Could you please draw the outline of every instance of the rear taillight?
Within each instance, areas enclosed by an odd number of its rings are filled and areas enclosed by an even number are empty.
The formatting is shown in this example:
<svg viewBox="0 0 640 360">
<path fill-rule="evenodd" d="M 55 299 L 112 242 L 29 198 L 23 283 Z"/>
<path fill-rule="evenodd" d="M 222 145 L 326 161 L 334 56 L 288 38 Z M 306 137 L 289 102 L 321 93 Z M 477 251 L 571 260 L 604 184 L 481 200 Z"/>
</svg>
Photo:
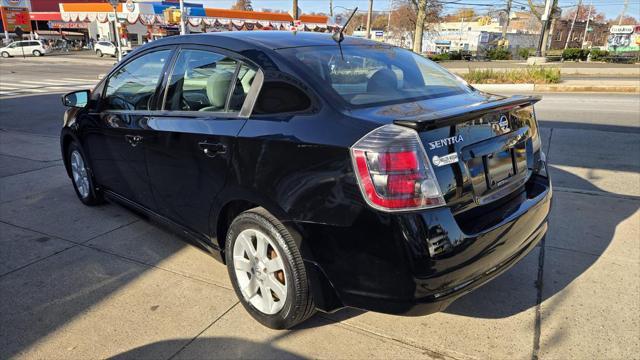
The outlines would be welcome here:
<svg viewBox="0 0 640 360">
<path fill-rule="evenodd" d="M 377 209 L 385 211 L 401 211 L 423 209 L 445 205 L 440 189 L 417 132 L 408 128 L 395 125 L 385 125 L 369 133 L 352 146 L 351 152 L 357 179 L 364 197 L 368 204 Z"/>
</svg>

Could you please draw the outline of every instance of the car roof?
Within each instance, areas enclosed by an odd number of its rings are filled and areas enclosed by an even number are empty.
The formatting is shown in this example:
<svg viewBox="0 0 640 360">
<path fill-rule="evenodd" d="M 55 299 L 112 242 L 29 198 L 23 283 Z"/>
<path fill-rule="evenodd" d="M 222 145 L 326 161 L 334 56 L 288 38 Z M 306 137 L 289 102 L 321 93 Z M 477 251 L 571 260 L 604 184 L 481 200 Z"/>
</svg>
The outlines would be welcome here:
<svg viewBox="0 0 640 360">
<path fill-rule="evenodd" d="M 270 31 L 233 31 L 172 36 L 152 42 L 158 45 L 182 43 L 198 43 L 210 45 L 221 45 L 231 50 L 236 50 L 260 47 L 270 49 L 276 49 L 311 46 L 337 46 L 330 33 L 299 32 L 285 31 Z M 381 43 L 361 38 L 345 36 L 342 46 L 355 45 L 381 45 Z"/>
</svg>

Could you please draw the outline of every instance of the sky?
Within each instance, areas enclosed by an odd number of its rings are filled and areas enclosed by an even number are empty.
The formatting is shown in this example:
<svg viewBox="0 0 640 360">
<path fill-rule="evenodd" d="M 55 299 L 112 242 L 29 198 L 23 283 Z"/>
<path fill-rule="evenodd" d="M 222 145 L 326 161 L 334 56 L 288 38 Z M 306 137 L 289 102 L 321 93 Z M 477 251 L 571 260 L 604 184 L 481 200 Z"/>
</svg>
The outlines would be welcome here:
<svg viewBox="0 0 640 360">
<path fill-rule="evenodd" d="M 444 8 L 446 13 L 453 12 L 457 9 L 463 7 L 473 7 L 480 11 L 487 9 L 492 5 L 497 7 L 506 5 L 506 0 L 442 0 L 447 3 Z M 624 4 L 624 0 L 583 0 L 583 4 L 593 3 L 598 9 L 606 14 L 607 18 L 613 18 L 619 15 L 623 8 Z M 267 9 L 273 9 L 290 10 L 292 5 L 292 0 L 252 0 L 254 10 Z M 329 12 L 329 0 L 298 0 L 302 12 Z M 344 8 L 351 9 L 357 6 L 359 10 L 366 11 L 368 8 L 368 0 L 333 0 L 335 12 L 345 12 Z M 194 2 L 202 2 L 206 7 L 223 8 L 229 8 L 236 0 L 194 0 Z M 640 19 L 640 0 L 629 0 L 628 14 Z M 373 5 L 374 11 L 385 11 L 390 8 L 391 0 L 374 0 Z M 577 4 L 578 0 L 560 0 L 559 4 L 565 11 Z M 527 0 L 513 0 L 515 10 L 520 10 L 520 7 L 527 4 Z"/>
</svg>

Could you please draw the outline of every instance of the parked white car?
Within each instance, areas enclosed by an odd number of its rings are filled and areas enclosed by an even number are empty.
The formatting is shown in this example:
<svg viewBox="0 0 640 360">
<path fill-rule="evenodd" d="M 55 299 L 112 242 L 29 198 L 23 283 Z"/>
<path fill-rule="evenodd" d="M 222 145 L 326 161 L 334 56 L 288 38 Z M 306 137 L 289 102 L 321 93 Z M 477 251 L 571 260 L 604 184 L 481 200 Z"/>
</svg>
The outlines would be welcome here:
<svg viewBox="0 0 640 360">
<path fill-rule="evenodd" d="M 42 56 L 51 52 L 53 50 L 47 45 L 45 45 L 44 41 L 38 40 L 26 40 L 22 41 L 16 41 L 3 48 L 0 48 L 0 55 L 5 58 L 16 56 L 29 55 L 38 56 Z"/>
<path fill-rule="evenodd" d="M 95 50 L 96 54 L 100 57 L 102 57 L 105 55 L 109 55 L 114 57 L 116 56 L 117 48 L 114 44 L 108 41 L 98 41 L 95 45 Z M 130 51 L 130 49 L 126 48 L 121 48 L 122 53 L 123 57 L 126 53 Z"/>
</svg>

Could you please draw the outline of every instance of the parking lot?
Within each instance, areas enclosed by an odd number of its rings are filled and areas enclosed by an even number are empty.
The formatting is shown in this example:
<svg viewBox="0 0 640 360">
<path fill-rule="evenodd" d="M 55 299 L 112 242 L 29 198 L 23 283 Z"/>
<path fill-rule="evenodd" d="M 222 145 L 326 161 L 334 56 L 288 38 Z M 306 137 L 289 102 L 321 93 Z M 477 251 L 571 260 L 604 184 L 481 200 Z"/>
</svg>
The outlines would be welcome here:
<svg viewBox="0 0 640 360">
<path fill-rule="evenodd" d="M 349 309 L 330 314 L 320 314 L 290 332 L 269 330 L 252 319 L 237 301 L 224 266 L 171 233 L 115 204 L 87 208 L 78 201 L 61 162 L 58 135 L 63 119 L 59 93 L 89 87 L 113 64 L 109 59 L 34 58 L 0 60 L 0 358 L 243 358 L 395 358 L 462 359 L 485 358 L 516 359 L 638 359 L 640 352 L 640 102 L 637 95 L 603 94 L 546 94 L 537 109 L 554 186 L 554 202 L 547 239 L 516 266 L 492 282 L 456 302 L 444 312 L 422 317 L 400 317 Z"/>
</svg>

